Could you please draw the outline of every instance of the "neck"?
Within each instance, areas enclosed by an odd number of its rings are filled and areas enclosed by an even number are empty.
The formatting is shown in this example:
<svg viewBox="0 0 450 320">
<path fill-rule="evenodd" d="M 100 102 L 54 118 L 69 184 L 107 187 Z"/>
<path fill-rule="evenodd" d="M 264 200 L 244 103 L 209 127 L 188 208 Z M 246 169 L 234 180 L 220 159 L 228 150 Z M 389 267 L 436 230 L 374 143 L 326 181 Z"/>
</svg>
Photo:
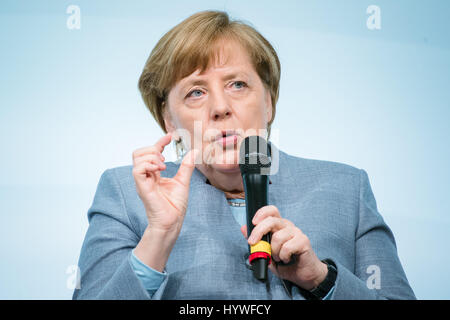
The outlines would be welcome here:
<svg viewBox="0 0 450 320">
<path fill-rule="evenodd" d="M 239 191 L 234 192 L 230 192 L 224 191 L 225 195 L 227 199 L 233 199 L 237 198 L 241 199 L 245 199 L 245 192 L 243 191 L 239 192 Z"/>
<path fill-rule="evenodd" d="M 199 165 L 198 168 L 204 175 L 212 186 L 216 187 L 217 189 L 222 190 L 225 194 L 226 198 L 238 198 L 245 199 L 245 193 L 244 191 L 242 177 L 239 169 L 231 171 L 225 172 L 218 171 L 211 168 Z"/>
</svg>

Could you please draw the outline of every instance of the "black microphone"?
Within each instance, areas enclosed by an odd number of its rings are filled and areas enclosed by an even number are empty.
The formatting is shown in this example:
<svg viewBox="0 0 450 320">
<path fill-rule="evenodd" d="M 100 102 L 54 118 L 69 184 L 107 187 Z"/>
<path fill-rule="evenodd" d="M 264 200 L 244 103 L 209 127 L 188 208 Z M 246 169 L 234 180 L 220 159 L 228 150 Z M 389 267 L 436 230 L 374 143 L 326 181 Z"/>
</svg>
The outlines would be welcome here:
<svg viewBox="0 0 450 320">
<path fill-rule="evenodd" d="M 269 177 L 271 162 L 270 144 L 269 146 L 265 139 L 259 136 L 250 136 L 245 138 L 240 147 L 240 153 L 239 164 L 244 186 L 246 207 L 247 227 L 247 233 L 249 237 L 254 227 L 252 220 L 257 210 L 268 204 L 268 195 Z M 249 262 L 255 278 L 262 281 L 266 281 L 268 276 L 268 266 L 271 260 L 270 234 L 265 234 L 258 243 L 252 246 L 249 245 Z"/>
</svg>

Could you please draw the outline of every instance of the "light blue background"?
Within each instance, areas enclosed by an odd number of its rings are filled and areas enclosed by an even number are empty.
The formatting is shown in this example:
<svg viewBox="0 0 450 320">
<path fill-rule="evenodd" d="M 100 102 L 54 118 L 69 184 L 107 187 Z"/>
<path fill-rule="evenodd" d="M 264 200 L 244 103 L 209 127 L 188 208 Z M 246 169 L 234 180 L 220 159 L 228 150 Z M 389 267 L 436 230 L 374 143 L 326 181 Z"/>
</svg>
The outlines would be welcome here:
<svg viewBox="0 0 450 320">
<path fill-rule="evenodd" d="M 137 86 L 138 77 L 151 50 L 165 32 L 191 14 L 206 9 L 226 10 L 232 17 L 250 22 L 275 46 L 282 64 L 281 88 L 274 129 L 279 129 L 279 147 L 288 153 L 302 157 L 342 162 L 364 169 L 368 172 L 379 210 L 395 233 L 400 259 L 417 297 L 423 299 L 450 299 L 450 216 L 449 194 L 450 166 L 449 140 L 450 62 L 450 1 L 331 0 L 287 1 L 36 1 L 2 0 L 0 7 L 0 147 L 0 299 L 69 299 L 73 292 L 67 288 L 67 267 L 77 264 L 80 248 L 88 226 L 86 213 L 92 201 L 100 175 L 107 168 L 131 164 L 131 151 L 154 143 L 163 134 L 142 102 Z M 66 26 L 67 8 L 72 3 L 81 8 L 81 30 L 69 30 Z M 373 3 L 381 8 L 381 30 L 368 30 L 366 8 Z M 174 160 L 173 148 L 168 148 L 165 156 Z"/>
</svg>

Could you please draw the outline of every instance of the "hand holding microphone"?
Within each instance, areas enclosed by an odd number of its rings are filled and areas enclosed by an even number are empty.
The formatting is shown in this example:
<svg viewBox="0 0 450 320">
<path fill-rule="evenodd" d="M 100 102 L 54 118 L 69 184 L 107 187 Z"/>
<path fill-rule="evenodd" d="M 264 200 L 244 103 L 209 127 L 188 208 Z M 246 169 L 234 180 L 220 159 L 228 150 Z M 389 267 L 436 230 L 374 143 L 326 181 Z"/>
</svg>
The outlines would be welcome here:
<svg viewBox="0 0 450 320">
<path fill-rule="evenodd" d="M 288 280 L 307 290 L 317 287 L 325 278 L 328 272 L 327 265 L 316 256 L 306 235 L 290 221 L 282 218 L 277 207 L 268 204 L 268 177 L 271 161 L 269 147 L 264 139 L 258 136 L 245 137 L 241 145 L 240 162 L 240 168 L 243 179 L 246 199 L 247 225 L 240 229 L 246 238 L 249 232 L 248 242 L 250 250 L 249 258 L 255 278 L 262 281 L 267 280 L 267 267 L 280 278 Z M 271 263 L 271 257 L 276 262 Z"/>
</svg>

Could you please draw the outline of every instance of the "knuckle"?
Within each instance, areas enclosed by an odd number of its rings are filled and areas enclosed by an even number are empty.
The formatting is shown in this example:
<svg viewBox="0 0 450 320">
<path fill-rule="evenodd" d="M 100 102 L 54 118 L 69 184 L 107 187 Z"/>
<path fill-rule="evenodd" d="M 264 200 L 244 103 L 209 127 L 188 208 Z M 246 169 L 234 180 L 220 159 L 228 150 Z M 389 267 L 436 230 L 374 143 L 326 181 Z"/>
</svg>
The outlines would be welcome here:
<svg viewBox="0 0 450 320">
<path fill-rule="evenodd" d="M 140 162 L 150 164 L 159 164 L 161 161 L 161 159 L 155 155 L 153 154 L 148 154 L 144 156 L 138 161 Z"/>
<path fill-rule="evenodd" d="M 298 239 L 298 244 L 303 247 L 310 247 L 310 242 L 308 238 L 304 235 L 300 235 L 297 239 Z"/>
<path fill-rule="evenodd" d="M 270 216 L 266 218 L 267 224 L 273 224 L 276 220 L 276 218 L 272 216 Z"/>
<path fill-rule="evenodd" d="M 285 253 L 288 249 L 288 242 L 285 242 L 281 245 L 280 250 L 280 256 Z"/>
<path fill-rule="evenodd" d="M 282 219 L 283 223 L 289 227 L 295 227 L 295 226 L 290 220 L 283 218 Z"/>
<path fill-rule="evenodd" d="M 137 149 L 132 152 L 132 155 L 133 159 L 144 157 L 150 154 L 159 153 L 155 146 L 149 146 L 151 147 L 146 147 Z"/>
<path fill-rule="evenodd" d="M 259 227 L 257 226 L 254 228 L 253 229 L 251 233 L 252 236 L 258 237 L 260 233 L 260 225 Z"/>
<path fill-rule="evenodd" d="M 286 259 L 286 251 L 284 247 L 282 247 L 278 255 L 279 260 L 285 261 Z"/>
<path fill-rule="evenodd" d="M 271 241 L 276 242 L 279 240 L 279 232 L 274 232 L 276 233 L 272 233 L 271 237 Z"/>
<path fill-rule="evenodd" d="M 281 244 L 281 239 L 279 234 L 280 233 L 276 232 L 272 234 L 271 239 L 271 244 L 273 244 L 276 248 L 280 242 Z"/>
<path fill-rule="evenodd" d="M 271 209 L 270 210 L 278 214 L 279 213 L 278 208 L 274 205 L 270 205 L 267 207 Z"/>
<path fill-rule="evenodd" d="M 266 216 L 270 216 L 274 214 L 273 209 L 271 205 L 266 205 L 268 206 L 265 206 L 260 209 L 261 211 L 261 215 Z"/>
<path fill-rule="evenodd" d="M 309 239 L 305 234 L 304 237 L 304 242 L 307 247 L 311 247 L 311 244 Z"/>
<path fill-rule="evenodd" d="M 261 228 L 265 230 L 266 231 L 270 229 L 271 229 L 274 224 L 275 220 L 272 216 L 268 216 L 270 217 L 267 217 L 263 220 L 261 222 Z"/>
</svg>

